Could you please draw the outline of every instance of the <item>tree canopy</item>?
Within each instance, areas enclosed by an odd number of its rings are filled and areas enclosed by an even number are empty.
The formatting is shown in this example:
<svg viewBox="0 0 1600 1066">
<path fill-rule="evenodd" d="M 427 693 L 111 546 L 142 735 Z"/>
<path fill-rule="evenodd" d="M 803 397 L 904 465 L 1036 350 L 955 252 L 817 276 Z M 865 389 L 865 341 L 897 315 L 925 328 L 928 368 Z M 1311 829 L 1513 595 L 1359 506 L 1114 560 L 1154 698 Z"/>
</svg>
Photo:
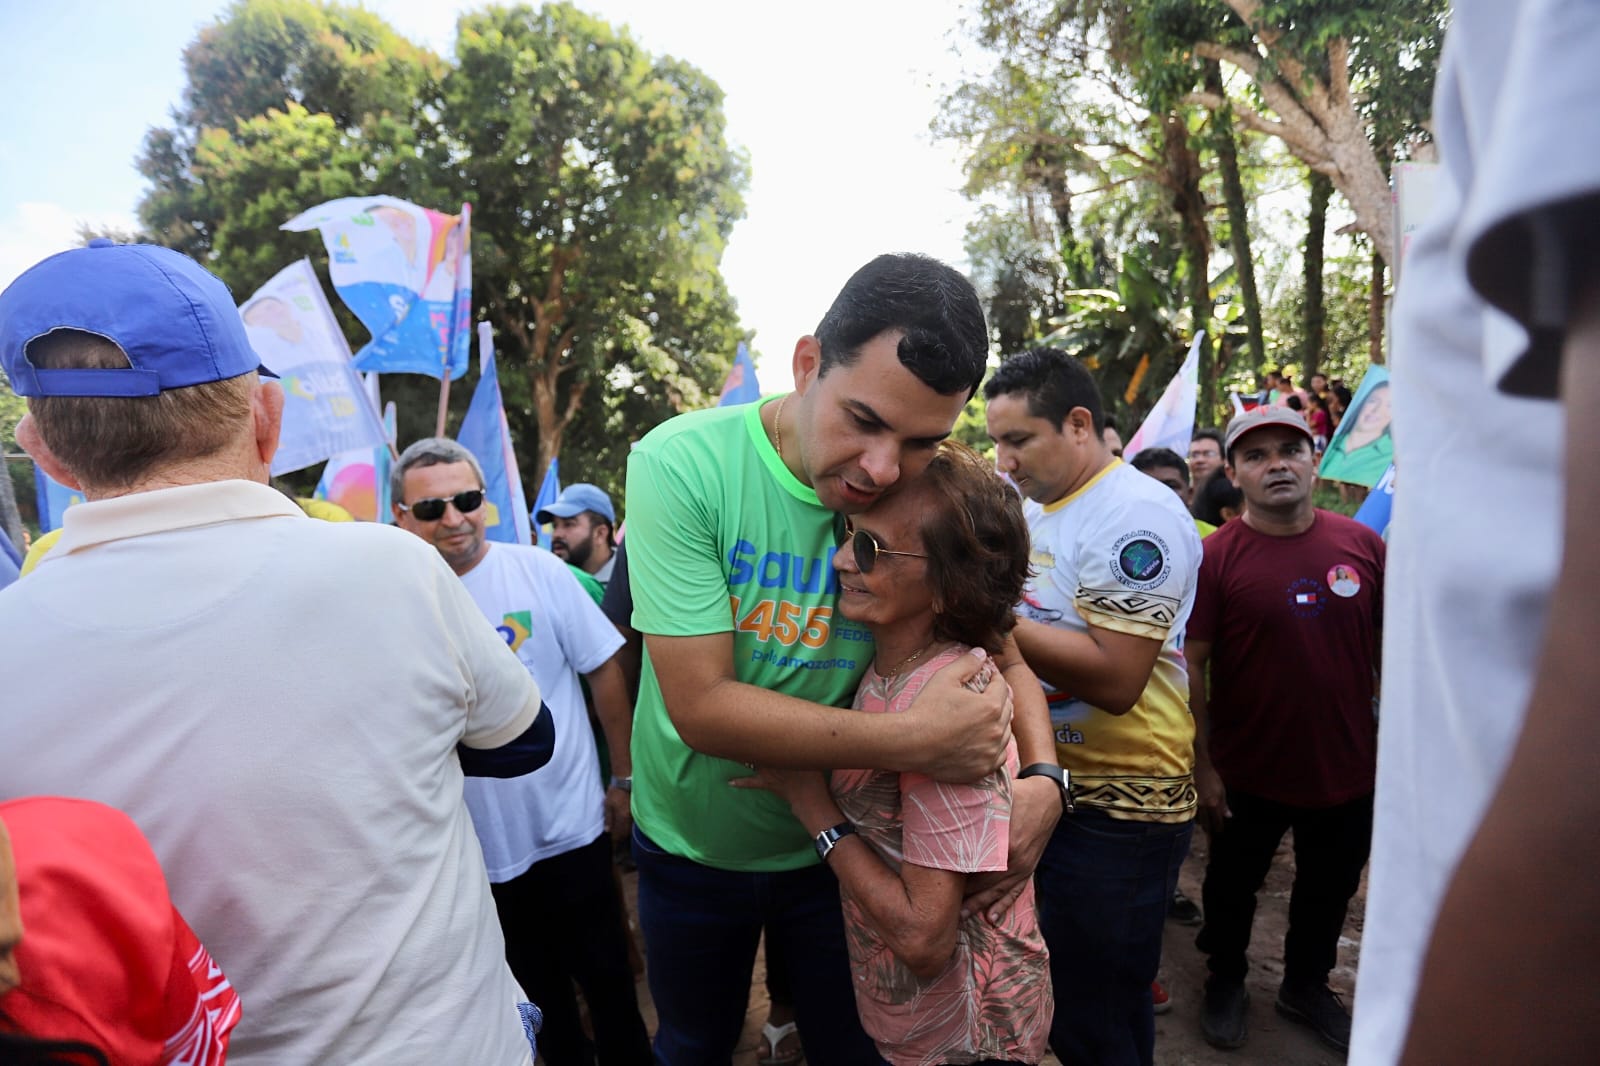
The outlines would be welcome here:
<svg viewBox="0 0 1600 1066">
<path fill-rule="evenodd" d="M 1390 162 L 1427 153 L 1429 100 L 1448 13 L 1443 0 L 1158 0 L 976 0 L 965 49 L 988 67 L 952 91 L 933 129 L 967 150 L 968 192 L 985 204 L 967 243 L 1003 352 L 1047 341 L 1075 346 L 1093 361 L 1109 406 L 1136 422 L 1154 401 L 1198 329 L 1214 338 L 1201 351 L 1202 423 L 1224 416 L 1221 389 L 1250 385 L 1255 370 L 1292 361 L 1354 375 L 1380 354 L 1385 269 L 1394 245 L 1388 177 Z M 1280 206 L 1287 189 L 1300 189 L 1301 208 L 1286 214 Z"/>
<path fill-rule="evenodd" d="M 452 213 L 464 202 L 473 203 L 474 312 L 494 325 L 503 393 L 525 478 L 534 484 L 552 456 L 563 452 L 563 475 L 619 488 L 628 440 L 665 417 L 714 397 L 742 335 L 718 266 L 731 227 L 742 215 L 748 162 L 726 143 L 721 90 L 698 69 L 670 57 L 651 55 L 628 34 L 567 4 L 486 8 L 459 19 L 454 58 L 436 57 L 363 9 L 311 0 L 237 0 L 216 23 L 201 30 L 184 55 L 188 83 L 170 126 L 149 131 L 139 165 L 151 184 L 139 213 L 152 238 L 201 258 L 242 296 L 302 254 L 323 260 L 318 235 L 280 232 L 277 226 L 303 209 L 335 197 L 383 192 Z M 403 439 L 432 432 L 431 381 L 394 375 L 384 385 L 400 402 Z M 360 327 L 343 317 L 354 342 L 365 341 Z"/>
</svg>

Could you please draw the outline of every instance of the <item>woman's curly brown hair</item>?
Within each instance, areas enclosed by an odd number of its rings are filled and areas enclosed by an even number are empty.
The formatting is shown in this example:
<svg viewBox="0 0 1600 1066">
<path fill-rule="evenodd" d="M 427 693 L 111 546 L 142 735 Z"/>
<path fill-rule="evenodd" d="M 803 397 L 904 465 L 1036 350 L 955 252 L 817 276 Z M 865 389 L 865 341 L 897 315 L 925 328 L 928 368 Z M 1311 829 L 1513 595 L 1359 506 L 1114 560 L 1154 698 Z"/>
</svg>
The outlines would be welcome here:
<svg viewBox="0 0 1600 1066">
<path fill-rule="evenodd" d="M 1003 481 L 991 465 L 969 447 L 956 441 L 944 440 L 917 486 L 928 495 L 930 505 L 924 512 L 921 534 L 928 560 L 927 573 L 935 605 L 934 635 L 942 639 L 960 641 L 996 654 L 1015 624 L 1015 607 L 1020 601 L 1029 575 L 1030 538 L 1018 493 Z"/>
</svg>

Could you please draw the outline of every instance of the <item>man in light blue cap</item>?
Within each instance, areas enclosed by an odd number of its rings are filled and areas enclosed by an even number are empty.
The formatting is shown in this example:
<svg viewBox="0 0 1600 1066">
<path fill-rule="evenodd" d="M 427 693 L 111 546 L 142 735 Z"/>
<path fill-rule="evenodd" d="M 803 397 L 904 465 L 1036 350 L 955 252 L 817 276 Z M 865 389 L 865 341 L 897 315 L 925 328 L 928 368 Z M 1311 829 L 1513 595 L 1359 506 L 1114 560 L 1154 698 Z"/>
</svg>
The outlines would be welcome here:
<svg viewBox="0 0 1600 1066">
<path fill-rule="evenodd" d="M 575 483 L 566 487 L 554 502 L 534 515 L 536 525 L 552 524 L 551 552 L 593 577 L 603 588 L 610 580 L 615 560 L 615 512 L 610 496 L 594 484 Z"/>
<path fill-rule="evenodd" d="M 229 1053 L 236 1064 L 383 1061 L 463 1062 L 531 1066 L 532 1056 L 476 838 L 463 799 L 463 771 L 518 776 L 548 762 L 555 738 L 538 688 L 433 549 L 403 531 L 376 524 L 315 522 L 267 484 L 285 400 L 279 384 L 264 380 L 227 286 L 189 258 L 165 248 L 98 241 L 38 262 L 0 294 L 0 365 L 30 409 L 17 428 L 18 441 L 50 475 L 86 497 L 65 516 L 62 539 L 30 577 L 1 591 L 0 800 L 39 793 L 97 800 L 130 814 L 153 845 L 178 906 L 227 972 L 244 1005 Z"/>
</svg>

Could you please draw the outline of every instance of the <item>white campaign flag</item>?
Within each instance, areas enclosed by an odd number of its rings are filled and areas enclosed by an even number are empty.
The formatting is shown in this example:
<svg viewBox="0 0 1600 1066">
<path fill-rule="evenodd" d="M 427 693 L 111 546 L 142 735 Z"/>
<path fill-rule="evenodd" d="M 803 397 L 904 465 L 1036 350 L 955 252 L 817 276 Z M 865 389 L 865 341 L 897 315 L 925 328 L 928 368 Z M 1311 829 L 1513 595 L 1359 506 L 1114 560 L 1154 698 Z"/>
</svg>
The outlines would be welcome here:
<svg viewBox="0 0 1600 1066">
<path fill-rule="evenodd" d="M 1187 454 L 1195 425 L 1198 396 L 1198 352 L 1205 335 L 1202 330 L 1196 336 L 1187 355 L 1178 372 L 1168 385 L 1156 405 L 1124 448 L 1124 460 L 1131 460 L 1141 449 L 1164 447 L 1172 450 L 1182 456 Z"/>
<path fill-rule="evenodd" d="M 271 471 L 274 476 L 306 467 L 347 451 L 384 446 L 383 428 L 371 399 L 351 361 L 350 349 L 339 328 L 309 260 L 303 259 L 280 271 L 239 308 L 252 347 L 266 367 L 278 375 L 286 397 L 282 429 Z"/>
</svg>

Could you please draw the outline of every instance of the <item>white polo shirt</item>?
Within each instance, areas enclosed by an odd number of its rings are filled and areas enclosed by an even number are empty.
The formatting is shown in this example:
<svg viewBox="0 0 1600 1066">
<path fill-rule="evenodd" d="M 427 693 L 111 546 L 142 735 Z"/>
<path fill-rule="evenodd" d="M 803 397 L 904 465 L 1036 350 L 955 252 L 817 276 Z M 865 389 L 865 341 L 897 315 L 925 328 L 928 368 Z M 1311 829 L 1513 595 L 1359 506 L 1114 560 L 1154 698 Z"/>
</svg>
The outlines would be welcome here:
<svg viewBox="0 0 1600 1066">
<path fill-rule="evenodd" d="M 538 712 L 539 689 L 431 546 L 396 528 L 313 521 L 279 493 L 253 482 L 228 481 L 141 493 L 71 508 L 60 543 L 29 578 L 0 592 L 0 799 L 40 793 L 98 799 L 128 813 L 149 839 L 168 876 L 174 901 L 236 987 L 244 1005 L 229 1061 L 244 1064 L 526 1063 L 530 1059 L 480 850 L 466 810 L 456 744 L 496 747 L 524 733 Z"/>
</svg>

